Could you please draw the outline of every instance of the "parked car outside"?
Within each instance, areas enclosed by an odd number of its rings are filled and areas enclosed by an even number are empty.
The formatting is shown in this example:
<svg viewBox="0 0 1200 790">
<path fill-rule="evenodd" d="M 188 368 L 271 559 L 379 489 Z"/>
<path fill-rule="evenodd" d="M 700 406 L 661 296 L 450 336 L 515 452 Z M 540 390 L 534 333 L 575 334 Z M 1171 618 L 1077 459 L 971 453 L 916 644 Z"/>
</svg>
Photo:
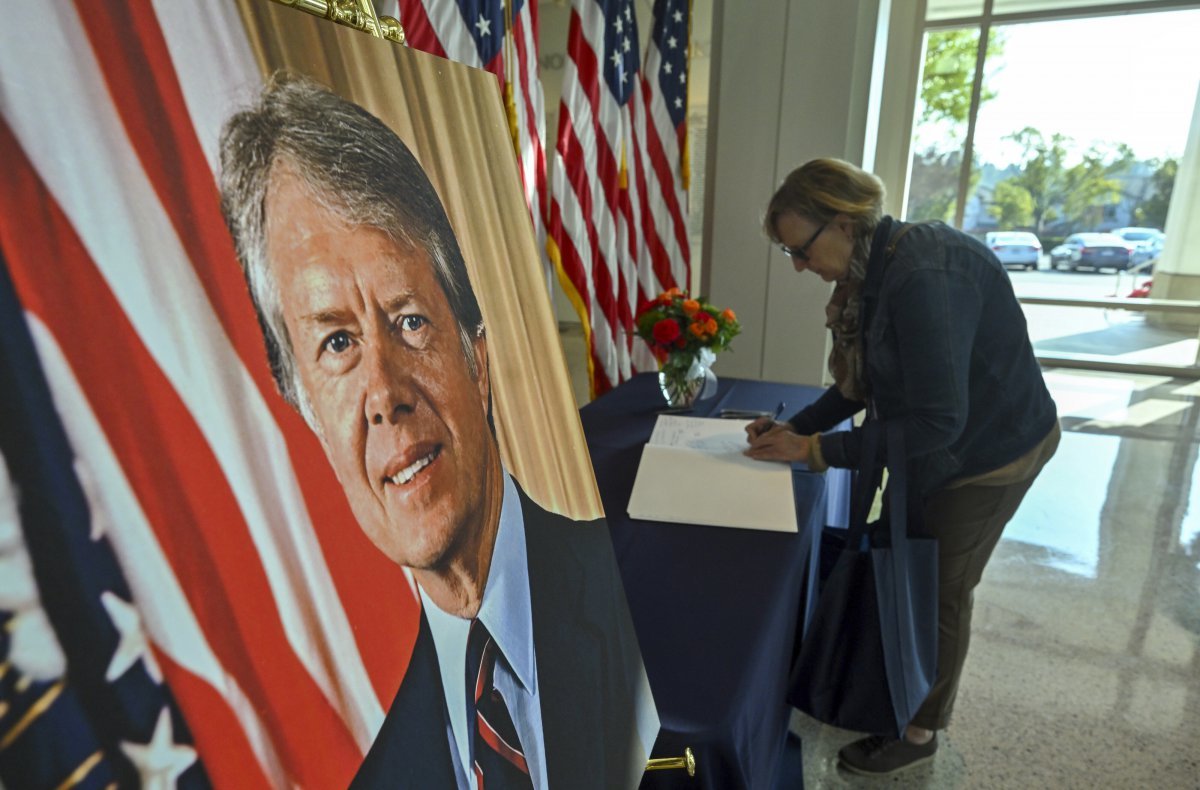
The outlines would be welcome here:
<svg viewBox="0 0 1200 790">
<path fill-rule="evenodd" d="M 1037 269 L 1043 247 L 1035 234 L 1029 232 L 1009 231 L 986 232 L 985 242 L 1005 267 L 1014 266 L 1032 270 Z"/>
<path fill-rule="evenodd" d="M 1063 244 L 1056 247 L 1051 251 L 1051 268 L 1076 270 L 1081 268 L 1125 270 L 1131 266 L 1132 250 L 1128 243 L 1116 235 L 1105 233 L 1077 233 L 1067 237 Z"/>
<path fill-rule="evenodd" d="M 1141 227 L 1125 227 L 1112 230 L 1112 234 L 1118 236 L 1133 247 L 1132 256 L 1132 264 L 1137 264 L 1157 258 L 1161 253 L 1163 242 L 1164 234 L 1155 228 Z"/>
</svg>

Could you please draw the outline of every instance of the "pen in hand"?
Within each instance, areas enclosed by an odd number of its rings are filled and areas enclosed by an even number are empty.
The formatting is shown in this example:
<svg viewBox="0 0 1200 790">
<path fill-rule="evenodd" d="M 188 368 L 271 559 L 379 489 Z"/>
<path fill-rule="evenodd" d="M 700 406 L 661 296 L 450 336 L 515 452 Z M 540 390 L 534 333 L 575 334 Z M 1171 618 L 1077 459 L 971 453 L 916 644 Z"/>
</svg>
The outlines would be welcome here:
<svg viewBox="0 0 1200 790">
<path fill-rule="evenodd" d="M 765 435 L 780 427 L 777 421 L 782 414 L 786 407 L 786 402 L 780 401 L 773 413 L 769 416 L 765 414 L 752 422 L 746 427 L 748 443 L 754 444 L 756 440 Z"/>
</svg>

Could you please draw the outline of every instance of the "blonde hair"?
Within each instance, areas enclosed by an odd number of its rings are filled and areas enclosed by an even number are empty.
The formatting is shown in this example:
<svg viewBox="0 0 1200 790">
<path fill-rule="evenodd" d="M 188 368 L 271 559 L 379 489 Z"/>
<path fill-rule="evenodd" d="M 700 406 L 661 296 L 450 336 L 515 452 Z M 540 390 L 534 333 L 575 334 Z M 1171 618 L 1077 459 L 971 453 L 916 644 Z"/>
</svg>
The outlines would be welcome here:
<svg viewBox="0 0 1200 790">
<path fill-rule="evenodd" d="M 818 158 L 807 162 L 789 174 L 769 202 L 763 224 L 766 235 L 775 242 L 779 242 L 776 227 L 777 220 L 783 213 L 792 212 L 818 222 L 830 221 L 838 214 L 844 214 L 853 222 L 855 239 L 868 238 L 882 218 L 885 187 L 878 177 L 842 160 L 830 158 Z"/>
</svg>

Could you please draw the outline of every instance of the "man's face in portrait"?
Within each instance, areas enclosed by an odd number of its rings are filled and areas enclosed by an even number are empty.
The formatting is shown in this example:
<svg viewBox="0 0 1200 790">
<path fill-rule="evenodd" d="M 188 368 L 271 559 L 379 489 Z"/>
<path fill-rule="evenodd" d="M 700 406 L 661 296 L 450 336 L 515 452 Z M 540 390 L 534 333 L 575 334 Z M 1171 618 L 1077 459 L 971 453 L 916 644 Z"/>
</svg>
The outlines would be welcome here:
<svg viewBox="0 0 1200 790">
<path fill-rule="evenodd" d="M 472 374 L 455 317 L 425 248 L 400 246 L 379 228 L 350 225 L 314 200 L 309 188 L 285 168 L 275 169 L 266 206 L 266 247 L 301 386 L 310 401 L 317 433 L 361 527 L 376 546 L 397 563 L 415 569 L 438 569 L 469 543 L 483 522 L 488 465 L 499 462 L 487 419 L 489 392 L 485 338 L 480 334 L 473 339 L 478 374 Z"/>
</svg>

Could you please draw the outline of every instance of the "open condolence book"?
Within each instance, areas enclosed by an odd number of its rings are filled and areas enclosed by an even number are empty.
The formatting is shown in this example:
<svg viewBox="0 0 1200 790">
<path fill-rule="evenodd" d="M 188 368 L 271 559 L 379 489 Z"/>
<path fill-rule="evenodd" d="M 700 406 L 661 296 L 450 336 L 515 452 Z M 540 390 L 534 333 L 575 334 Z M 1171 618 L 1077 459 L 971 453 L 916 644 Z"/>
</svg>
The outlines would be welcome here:
<svg viewBox="0 0 1200 790">
<path fill-rule="evenodd" d="M 742 455 L 747 446 L 745 428 L 749 421 L 660 415 L 648 444 L 644 448 L 628 507 L 630 517 L 638 519 L 787 532 L 798 530 L 792 482 L 792 466 L 784 463 L 757 461 Z"/>
</svg>

